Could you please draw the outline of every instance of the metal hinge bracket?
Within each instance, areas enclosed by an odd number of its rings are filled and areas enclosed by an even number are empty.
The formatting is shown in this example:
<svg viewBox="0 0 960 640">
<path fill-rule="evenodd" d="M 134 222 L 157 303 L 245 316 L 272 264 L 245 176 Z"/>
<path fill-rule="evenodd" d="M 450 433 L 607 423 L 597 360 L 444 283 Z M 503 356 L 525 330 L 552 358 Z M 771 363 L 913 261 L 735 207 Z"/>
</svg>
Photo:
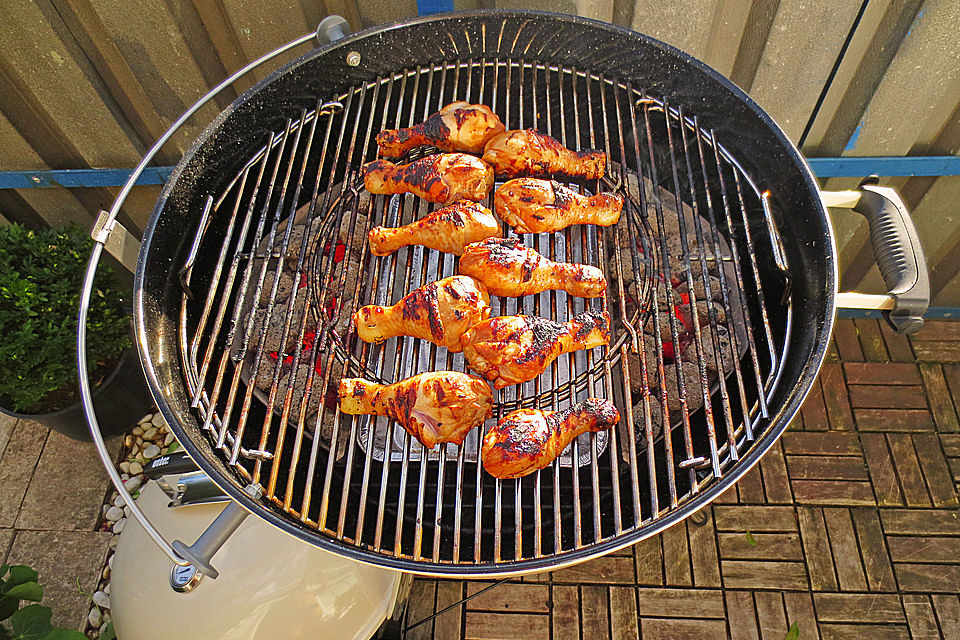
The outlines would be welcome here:
<svg viewBox="0 0 960 640">
<path fill-rule="evenodd" d="M 91 232 L 91 236 L 95 242 L 103 245 L 107 252 L 120 262 L 129 272 L 135 272 L 140 248 L 140 243 L 134 235 L 114 218 L 110 219 L 109 212 L 102 210 L 99 215 Z"/>
</svg>

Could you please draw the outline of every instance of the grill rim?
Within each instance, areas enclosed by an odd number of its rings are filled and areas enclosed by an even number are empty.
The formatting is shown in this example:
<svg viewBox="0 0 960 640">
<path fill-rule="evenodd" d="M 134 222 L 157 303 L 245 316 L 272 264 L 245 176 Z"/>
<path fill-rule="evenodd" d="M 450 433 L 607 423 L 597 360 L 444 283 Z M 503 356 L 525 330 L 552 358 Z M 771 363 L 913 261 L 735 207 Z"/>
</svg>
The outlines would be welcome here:
<svg viewBox="0 0 960 640">
<path fill-rule="evenodd" d="M 158 198 L 144 234 L 135 277 L 134 296 L 135 333 L 145 375 L 156 404 L 192 458 L 215 483 L 244 508 L 303 541 L 354 560 L 391 569 L 449 577 L 484 577 L 492 574 L 515 575 L 569 566 L 626 547 L 672 526 L 708 504 L 752 469 L 783 432 L 805 398 L 824 360 L 835 319 L 835 297 L 838 281 L 835 234 L 832 223 L 819 197 L 819 188 L 805 159 L 772 118 L 744 92 L 706 64 L 676 48 L 645 35 L 591 19 L 539 11 L 491 11 L 479 10 L 422 17 L 366 29 L 329 45 L 312 50 L 269 74 L 215 117 L 184 154 Z M 162 303 L 154 298 L 145 299 L 148 263 L 154 243 L 175 241 L 156 233 L 164 210 L 175 199 L 178 183 L 197 179 L 189 171 L 194 161 L 202 161 L 206 145 L 222 134 L 222 124 L 279 77 L 321 56 L 330 56 L 361 41 L 411 26 L 476 19 L 537 20 L 563 29 L 564 25 L 585 26 L 616 38 L 629 38 L 653 47 L 702 73 L 728 92 L 742 106 L 749 109 L 779 142 L 801 177 L 813 205 L 809 215 L 823 219 L 827 242 L 823 296 L 824 311 L 809 333 L 815 344 L 800 376 L 775 414 L 770 414 L 770 426 L 736 465 L 720 480 L 647 527 L 618 534 L 585 547 L 538 558 L 515 561 L 457 564 L 388 556 L 327 537 L 274 511 L 270 506 L 247 496 L 240 478 L 216 456 L 203 451 L 210 448 L 189 410 L 186 393 L 166 395 L 163 391 L 163 374 L 170 378 L 170 370 L 181 366 L 179 359 L 155 361 L 154 353 L 176 353 L 177 330 L 163 332 Z M 181 234 L 176 254 L 183 255 L 192 234 Z M 343 77 L 337 80 L 347 86 L 352 82 L 341 62 L 330 60 L 335 66 L 344 68 Z M 794 271 L 804 277 L 809 270 L 800 265 Z M 160 335 L 148 328 L 148 322 L 155 327 L 161 325 Z M 164 290 L 174 285 L 173 277 L 164 284 Z M 372 69 L 363 72 L 375 76 L 379 71 Z M 185 427 L 180 418 L 185 416 L 190 420 Z M 174 319 L 168 328 L 176 328 Z M 195 434 L 204 445 L 198 445 Z"/>
</svg>

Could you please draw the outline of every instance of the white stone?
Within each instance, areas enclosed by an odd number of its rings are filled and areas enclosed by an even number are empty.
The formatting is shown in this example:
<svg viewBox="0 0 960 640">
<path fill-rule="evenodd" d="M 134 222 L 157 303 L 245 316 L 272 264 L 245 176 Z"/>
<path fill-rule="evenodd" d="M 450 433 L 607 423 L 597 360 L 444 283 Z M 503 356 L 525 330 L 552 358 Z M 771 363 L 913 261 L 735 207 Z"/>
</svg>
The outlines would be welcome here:
<svg viewBox="0 0 960 640">
<path fill-rule="evenodd" d="M 119 495 L 118 495 L 114 498 L 113 503 L 114 505 L 121 508 L 125 507 L 126 503 L 123 497 Z"/>
<path fill-rule="evenodd" d="M 110 583 L 108 583 L 103 587 L 103 592 L 109 596 L 111 592 L 111 587 Z"/>
<path fill-rule="evenodd" d="M 91 626 L 97 628 L 101 625 L 102 621 L 101 613 L 97 607 L 92 607 L 88 614 L 87 619 Z"/>
<path fill-rule="evenodd" d="M 119 464 L 119 468 L 121 472 L 126 473 L 128 474 L 130 469 L 130 462 L 126 461 L 124 461 Z"/>
<path fill-rule="evenodd" d="M 118 537 L 116 536 L 111 536 L 108 546 L 111 550 L 115 550 L 118 542 Z"/>
<path fill-rule="evenodd" d="M 153 414 L 147 414 L 138 421 L 138 425 L 141 425 L 148 422 L 152 422 L 151 421 L 153 417 Z"/>
<path fill-rule="evenodd" d="M 158 412 L 153 417 L 152 421 L 151 421 L 153 425 L 159 427 L 165 424 L 165 420 L 162 414 Z"/>
<path fill-rule="evenodd" d="M 132 435 L 135 436 L 140 436 L 144 433 L 144 429 L 140 426 L 135 426 L 131 431 Z"/>
<path fill-rule="evenodd" d="M 111 615 L 109 611 L 103 611 L 102 614 L 102 621 L 107 622 L 111 621 Z"/>
<path fill-rule="evenodd" d="M 117 506 L 111 506 L 108 510 L 106 514 L 107 519 L 112 522 L 116 522 L 124 517 L 124 510 Z"/>
<path fill-rule="evenodd" d="M 100 607 L 107 609 L 111 608 L 110 607 L 110 596 L 103 591 L 95 591 L 92 597 L 93 602 Z"/>
<path fill-rule="evenodd" d="M 164 446 L 168 446 L 172 444 L 174 440 L 175 439 L 173 434 L 171 433 L 167 433 L 165 438 L 163 442 Z"/>
<path fill-rule="evenodd" d="M 114 554 L 111 554 L 108 560 L 107 564 L 107 568 L 112 570 L 112 564 L 114 556 Z"/>
<path fill-rule="evenodd" d="M 130 463 L 130 471 L 134 478 L 143 472 L 143 465 L 139 462 L 135 461 Z"/>
<path fill-rule="evenodd" d="M 151 444 L 146 447 L 143 452 L 144 457 L 148 459 L 152 459 L 157 457 L 160 453 L 160 449 L 156 444 Z"/>
<path fill-rule="evenodd" d="M 121 518 L 113 525 L 112 530 L 114 534 L 120 534 L 124 527 L 127 518 Z"/>
<path fill-rule="evenodd" d="M 140 487 L 142 482 L 141 478 L 137 476 L 133 476 L 128 480 L 124 483 L 124 487 L 131 493 L 135 491 Z"/>
<path fill-rule="evenodd" d="M 151 427 L 143 432 L 142 438 L 146 441 L 154 439 L 158 433 L 158 429 L 155 427 Z"/>
<path fill-rule="evenodd" d="M 122 473 L 121 476 L 121 480 L 124 482 L 130 478 L 130 474 L 128 473 Z"/>
<path fill-rule="evenodd" d="M 105 518 L 107 513 L 110 510 L 111 506 L 110 504 L 104 504 L 102 508 L 102 512 L 104 516 Z"/>
<path fill-rule="evenodd" d="M 124 517 L 128 518 L 131 517 L 131 513 L 132 513 L 129 506 L 123 508 Z"/>
</svg>

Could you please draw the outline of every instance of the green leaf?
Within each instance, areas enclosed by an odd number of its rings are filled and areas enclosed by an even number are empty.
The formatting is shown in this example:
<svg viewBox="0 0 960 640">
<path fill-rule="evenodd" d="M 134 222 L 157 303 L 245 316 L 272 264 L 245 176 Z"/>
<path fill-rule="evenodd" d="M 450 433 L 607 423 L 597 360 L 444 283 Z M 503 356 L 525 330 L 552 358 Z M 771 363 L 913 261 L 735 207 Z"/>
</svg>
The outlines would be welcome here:
<svg viewBox="0 0 960 640">
<path fill-rule="evenodd" d="M 175 440 L 169 445 L 167 453 L 172 453 L 176 451 L 180 448 L 180 443 Z"/>
<path fill-rule="evenodd" d="M 13 637 L 17 640 L 40 640 L 46 637 L 53 629 L 50 621 L 52 617 L 52 610 L 48 607 L 36 604 L 32 604 L 22 608 L 12 615 L 10 620 L 13 631 Z"/>
<path fill-rule="evenodd" d="M 2 564 L 1 566 L 0 564 L 0 579 L 2 579 L 6 574 L 10 568 L 10 565 L 6 564 Z"/>
<path fill-rule="evenodd" d="M 799 630 L 798 625 L 795 620 L 791 625 L 784 639 L 785 640 L 799 640 Z"/>
<path fill-rule="evenodd" d="M 5 596 L 0 596 L 0 620 L 4 620 L 10 617 L 19 607 L 19 600 L 16 598 Z"/>
<path fill-rule="evenodd" d="M 754 547 L 758 545 L 757 541 L 755 540 L 750 531 L 746 531 L 746 539 L 748 543 L 749 544 Z"/>
<path fill-rule="evenodd" d="M 27 582 L 15 586 L 9 589 L 5 595 L 23 600 L 34 602 L 41 602 L 43 591 L 41 586 L 35 582 Z"/>
<path fill-rule="evenodd" d="M 33 569 L 24 565 L 15 565 L 10 568 L 10 576 L 7 582 L 7 589 L 14 586 L 30 582 L 38 582 L 38 573 Z"/>
<path fill-rule="evenodd" d="M 117 636 L 114 627 L 112 619 L 107 624 L 103 631 L 100 635 L 98 640 L 116 640 Z"/>
<path fill-rule="evenodd" d="M 68 629 L 55 629 L 48 635 L 43 640 L 86 640 L 86 636 L 82 633 L 76 630 Z"/>
</svg>

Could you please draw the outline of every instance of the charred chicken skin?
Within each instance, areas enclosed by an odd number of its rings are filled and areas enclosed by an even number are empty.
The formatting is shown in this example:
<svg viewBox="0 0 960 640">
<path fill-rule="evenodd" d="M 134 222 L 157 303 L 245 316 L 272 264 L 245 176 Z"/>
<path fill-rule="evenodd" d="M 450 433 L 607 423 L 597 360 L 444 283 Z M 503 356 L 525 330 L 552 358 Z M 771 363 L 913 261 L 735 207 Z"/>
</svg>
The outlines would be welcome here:
<svg viewBox="0 0 960 640">
<path fill-rule="evenodd" d="M 583 349 L 588 349 L 609 343 L 609 315 L 605 313 L 583 313 L 569 322 L 564 323 L 533 316 L 501 316 L 480 322 L 464 333 L 460 339 L 464 355 L 470 368 L 492 382 L 497 389 L 531 380 L 541 373 L 561 354 Z"/>
<path fill-rule="evenodd" d="M 467 433 L 491 415 L 493 402 L 491 389 L 485 381 L 475 376 L 453 371 L 439 371 L 419 374 L 390 385 L 383 385 L 356 378 L 341 380 L 339 388 L 340 412 L 353 415 L 366 414 L 385 415 L 397 422 L 429 450 L 439 443 L 450 442 L 460 446 Z"/>
<path fill-rule="evenodd" d="M 459 338 L 472 326 L 488 318 L 490 314 L 489 297 L 485 287 L 471 278 L 463 275 L 449 277 L 429 284 L 415 290 L 390 307 L 374 305 L 364 306 L 354 313 L 353 318 L 359 338 L 367 342 L 379 343 L 391 337 L 405 335 L 423 339 L 456 352 L 461 350 Z"/>
<path fill-rule="evenodd" d="M 482 154 L 486 143 L 494 136 L 504 131 L 506 127 L 488 106 L 463 102 L 453 102 L 428 118 L 423 122 L 412 127 L 392 130 L 385 130 L 375 137 L 382 156 L 394 158 L 400 157 L 410 150 L 422 146 L 429 145 L 444 151 L 459 151 L 477 154 Z"/>
<path fill-rule="evenodd" d="M 574 439 L 584 433 L 606 430 L 620 422 L 620 413 L 609 400 L 590 398 L 565 410 L 556 412 L 531 409 L 519 409 L 508 414 L 483 437 L 482 461 L 485 471 L 498 478 L 505 479 L 520 478 L 550 465 Z"/>
<path fill-rule="evenodd" d="M 594 224 L 602 226 L 610 226 L 618 222 L 623 206 L 623 199 L 621 195 L 604 193 L 591 196 L 583 196 L 557 182 L 530 178 L 519 178 L 507 182 L 497 189 L 494 199 L 496 214 L 518 233 L 549 233 L 577 224 Z"/>
<path fill-rule="evenodd" d="M 407 164 L 398 165 L 386 160 L 377 160 L 363 166 L 365 187 L 370 192 L 376 194 L 388 194 L 411 193 L 431 202 L 449 204 L 462 199 L 476 201 L 485 200 L 494 183 L 494 172 L 488 165 L 475 156 L 459 153 L 431 155 Z"/>
<path fill-rule="evenodd" d="M 535 294 L 548 290 L 563 290 L 573 296 L 586 297 L 596 297 L 602 295 L 606 288 L 606 282 L 602 271 L 597 267 L 579 264 L 553 262 L 516 239 L 488 238 L 466 247 L 459 264 L 460 273 L 470 276 L 484 284 L 491 295 L 516 297 Z"/>
<path fill-rule="evenodd" d="M 447 253 L 462 255 L 466 246 L 492 236 L 501 236 L 499 221 L 488 208 L 473 202 L 458 202 L 435 211 L 420 220 L 398 228 L 376 227 L 369 232 L 370 251 L 375 255 L 382 256 L 388 255 L 402 247 L 410 245 L 420 245 Z"/>
<path fill-rule="evenodd" d="M 511 178 L 526 176 L 539 176 L 560 175 L 590 179 L 598 179 L 603 176 L 606 162 L 606 153 L 597 150 L 572 151 L 553 138 L 532 129 L 506 131 L 491 138 L 484 147 L 483 160 L 492 166 L 498 177 Z"/>
</svg>

